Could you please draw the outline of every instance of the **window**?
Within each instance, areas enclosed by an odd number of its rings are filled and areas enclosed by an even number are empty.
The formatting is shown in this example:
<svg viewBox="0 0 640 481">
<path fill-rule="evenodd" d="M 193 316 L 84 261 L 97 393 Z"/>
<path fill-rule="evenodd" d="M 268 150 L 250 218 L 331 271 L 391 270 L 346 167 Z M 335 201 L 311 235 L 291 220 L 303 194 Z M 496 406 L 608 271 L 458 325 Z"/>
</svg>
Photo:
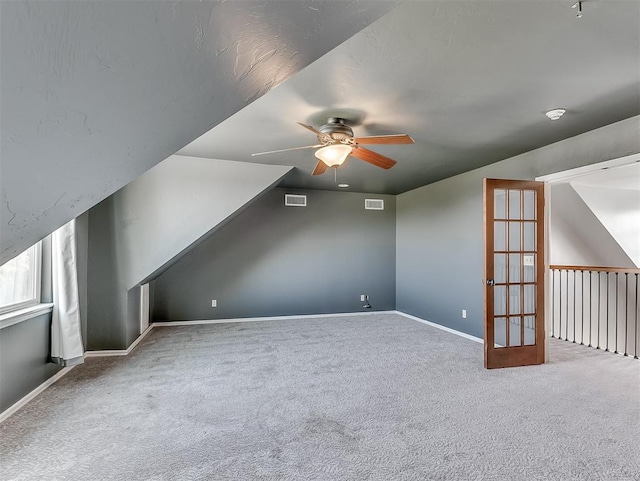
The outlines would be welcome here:
<svg viewBox="0 0 640 481">
<path fill-rule="evenodd" d="M 0 267 L 0 314 L 37 304 L 40 302 L 41 245 L 41 243 L 38 243 Z"/>
</svg>

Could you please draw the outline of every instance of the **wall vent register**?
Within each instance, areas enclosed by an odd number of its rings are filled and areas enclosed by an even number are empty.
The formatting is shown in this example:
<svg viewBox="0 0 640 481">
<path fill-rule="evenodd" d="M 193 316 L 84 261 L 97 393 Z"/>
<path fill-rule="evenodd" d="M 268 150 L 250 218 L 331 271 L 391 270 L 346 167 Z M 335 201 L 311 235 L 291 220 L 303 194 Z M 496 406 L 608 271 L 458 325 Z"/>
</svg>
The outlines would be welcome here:
<svg viewBox="0 0 640 481">
<path fill-rule="evenodd" d="M 365 199 L 365 209 L 368 210 L 384 210 L 384 200 L 382 199 Z"/>
<path fill-rule="evenodd" d="M 285 194 L 285 206 L 289 206 L 306 207 L 307 205 L 307 196 L 305 195 Z"/>
</svg>

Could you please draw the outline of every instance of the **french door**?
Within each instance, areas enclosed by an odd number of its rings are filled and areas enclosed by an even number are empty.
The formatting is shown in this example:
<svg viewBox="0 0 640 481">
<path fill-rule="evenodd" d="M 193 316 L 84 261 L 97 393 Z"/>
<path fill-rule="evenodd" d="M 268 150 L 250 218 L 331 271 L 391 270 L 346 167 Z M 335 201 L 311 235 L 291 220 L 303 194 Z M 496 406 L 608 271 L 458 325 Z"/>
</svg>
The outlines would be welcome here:
<svg viewBox="0 0 640 481">
<path fill-rule="evenodd" d="M 545 337 L 544 302 L 544 182 L 494 179 L 484 179 L 484 224 L 485 256 L 484 289 L 485 303 L 484 322 L 485 368 L 497 368 L 540 364 L 544 362 Z"/>
</svg>

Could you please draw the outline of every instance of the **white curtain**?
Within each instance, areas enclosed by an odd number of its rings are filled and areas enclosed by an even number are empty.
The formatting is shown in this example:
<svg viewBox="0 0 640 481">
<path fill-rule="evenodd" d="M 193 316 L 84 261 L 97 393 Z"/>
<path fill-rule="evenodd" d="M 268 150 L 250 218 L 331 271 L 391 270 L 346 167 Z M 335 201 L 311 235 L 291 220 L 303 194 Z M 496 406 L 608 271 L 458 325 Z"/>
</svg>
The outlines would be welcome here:
<svg viewBox="0 0 640 481">
<path fill-rule="evenodd" d="M 76 260 L 75 221 L 71 221 L 52 234 L 52 277 L 53 305 L 51 335 L 51 357 L 54 362 L 64 366 L 70 366 L 84 362 L 84 349 L 82 345 Z"/>
</svg>

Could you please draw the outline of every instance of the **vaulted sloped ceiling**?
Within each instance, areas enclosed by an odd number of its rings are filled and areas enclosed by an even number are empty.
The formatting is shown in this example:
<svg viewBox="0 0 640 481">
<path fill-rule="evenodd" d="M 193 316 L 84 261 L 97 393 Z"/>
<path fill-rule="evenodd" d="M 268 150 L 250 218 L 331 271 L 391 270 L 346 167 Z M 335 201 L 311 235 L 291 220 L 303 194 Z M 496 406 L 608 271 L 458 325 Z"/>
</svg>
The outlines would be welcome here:
<svg viewBox="0 0 640 481">
<path fill-rule="evenodd" d="M 246 0 L 242 1 L 125 2 L 33 1 L 0 2 L 1 141 L 0 172 L 0 265 L 89 208 L 291 76 L 393 8 L 395 2 Z"/>
<path fill-rule="evenodd" d="M 583 16 L 578 19 L 572 0 L 536 1 L 493 0 L 489 1 L 406 1 L 273 90 L 180 151 L 185 155 L 294 166 L 282 184 L 289 188 L 338 189 L 332 172 L 319 176 L 311 176 L 316 160 L 311 149 L 254 157 L 250 153 L 317 143 L 314 135 L 296 124 L 296 120 L 319 127 L 330 116 L 343 116 L 351 120 L 356 136 L 407 133 L 415 139 L 415 145 L 368 146 L 373 150 L 399 161 L 391 170 L 383 170 L 353 158 L 336 172 L 338 181 L 348 183 L 352 191 L 396 194 L 526 152 L 640 114 L 640 1 L 583 1 Z M 549 121 L 544 112 L 560 107 L 568 111 L 559 121 Z"/>
</svg>

